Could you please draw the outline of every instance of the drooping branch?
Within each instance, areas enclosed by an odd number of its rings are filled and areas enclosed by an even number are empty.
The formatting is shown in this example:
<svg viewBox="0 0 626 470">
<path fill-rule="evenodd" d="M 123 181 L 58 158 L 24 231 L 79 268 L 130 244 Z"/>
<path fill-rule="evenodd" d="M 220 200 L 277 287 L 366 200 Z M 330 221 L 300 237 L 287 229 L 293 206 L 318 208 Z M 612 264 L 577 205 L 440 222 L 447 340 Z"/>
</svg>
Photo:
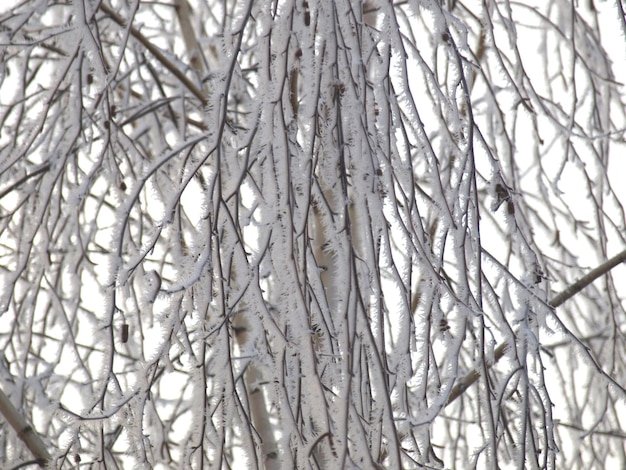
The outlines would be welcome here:
<svg viewBox="0 0 626 470">
<path fill-rule="evenodd" d="M 597 279 L 605 274 L 618 265 L 626 260 L 626 249 L 620 253 L 594 269 L 551 299 L 548 305 L 553 308 L 557 308 L 561 305 Z M 452 403 L 480 378 L 481 373 L 479 369 L 474 369 L 458 381 L 453 388 L 447 401 L 446 406 Z M 502 343 L 495 349 L 493 362 L 488 365 L 489 368 L 494 366 L 504 355 L 510 343 Z"/>
</svg>

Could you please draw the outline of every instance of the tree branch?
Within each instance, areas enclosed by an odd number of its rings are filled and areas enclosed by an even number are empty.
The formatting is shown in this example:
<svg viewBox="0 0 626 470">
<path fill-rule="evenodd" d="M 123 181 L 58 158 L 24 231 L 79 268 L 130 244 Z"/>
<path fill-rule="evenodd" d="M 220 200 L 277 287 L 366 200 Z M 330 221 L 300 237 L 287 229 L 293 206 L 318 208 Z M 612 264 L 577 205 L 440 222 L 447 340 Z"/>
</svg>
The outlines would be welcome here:
<svg viewBox="0 0 626 470">
<path fill-rule="evenodd" d="M 26 445 L 36 459 L 38 464 L 43 467 L 48 464 L 51 458 L 43 442 L 32 426 L 25 420 L 12 403 L 6 394 L 0 388 L 0 412 L 16 432 L 18 436 Z"/>
<path fill-rule="evenodd" d="M 626 249 L 617 255 L 591 271 L 587 274 L 558 294 L 548 302 L 549 306 L 556 308 L 561 305 L 594 281 L 618 265 L 626 260 Z M 446 406 L 450 404 L 461 395 L 480 378 L 480 369 L 474 369 L 457 382 L 453 388 L 447 401 Z M 493 363 L 487 365 L 488 368 L 493 367 L 504 355 L 509 345 L 508 343 L 502 343 L 495 349 Z"/>
<path fill-rule="evenodd" d="M 555 308 L 561 305 L 594 281 L 601 276 L 605 274 L 619 264 L 626 260 L 626 249 L 617 255 L 591 271 L 560 293 L 555 296 L 549 303 L 549 305 Z"/>
<path fill-rule="evenodd" d="M 172 61 L 155 45 L 138 30 L 132 26 L 130 28 L 131 35 L 138 41 L 166 68 L 177 78 L 181 81 L 186 88 L 205 106 L 208 102 L 207 95 L 190 79 L 184 74 L 176 64 Z M 109 6 L 102 2 L 99 7 L 103 12 L 110 16 L 113 21 L 122 27 L 126 27 L 126 21 Z"/>
</svg>

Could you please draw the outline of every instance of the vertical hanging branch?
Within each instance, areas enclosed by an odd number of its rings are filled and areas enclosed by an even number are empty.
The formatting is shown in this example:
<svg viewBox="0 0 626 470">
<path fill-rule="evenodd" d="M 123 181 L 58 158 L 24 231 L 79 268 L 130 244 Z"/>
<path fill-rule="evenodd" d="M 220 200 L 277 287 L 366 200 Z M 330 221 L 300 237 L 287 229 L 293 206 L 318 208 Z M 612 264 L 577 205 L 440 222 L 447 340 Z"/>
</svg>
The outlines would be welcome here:
<svg viewBox="0 0 626 470">
<path fill-rule="evenodd" d="M 192 16 L 192 11 L 187 0 L 175 0 L 175 8 L 180 27 L 180 31 L 182 35 L 189 58 L 191 68 L 197 72 L 199 77 L 203 77 L 204 68 L 204 63 L 202 59 L 202 50 L 199 46 L 196 33 L 191 20 Z"/>
</svg>

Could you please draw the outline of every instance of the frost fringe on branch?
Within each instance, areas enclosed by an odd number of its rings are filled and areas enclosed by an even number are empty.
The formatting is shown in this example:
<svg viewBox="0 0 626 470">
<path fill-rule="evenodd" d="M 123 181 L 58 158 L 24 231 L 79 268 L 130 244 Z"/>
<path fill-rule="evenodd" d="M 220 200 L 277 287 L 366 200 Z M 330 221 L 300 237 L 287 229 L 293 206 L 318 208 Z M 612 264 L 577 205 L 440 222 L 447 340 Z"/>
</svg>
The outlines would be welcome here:
<svg viewBox="0 0 626 470">
<path fill-rule="evenodd" d="M 11 469 L 35 460 L 58 469 L 87 465 L 103 468 L 504 468 L 625 468 L 623 424 L 626 353 L 623 281 L 626 237 L 623 155 L 626 124 L 624 90 L 615 72 L 623 65 L 625 22 L 622 6 L 605 2 L 456 0 L 333 0 L 173 0 L 150 2 L 120 0 L 18 1 L 0 8 L 0 408 L 0 460 Z"/>
</svg>

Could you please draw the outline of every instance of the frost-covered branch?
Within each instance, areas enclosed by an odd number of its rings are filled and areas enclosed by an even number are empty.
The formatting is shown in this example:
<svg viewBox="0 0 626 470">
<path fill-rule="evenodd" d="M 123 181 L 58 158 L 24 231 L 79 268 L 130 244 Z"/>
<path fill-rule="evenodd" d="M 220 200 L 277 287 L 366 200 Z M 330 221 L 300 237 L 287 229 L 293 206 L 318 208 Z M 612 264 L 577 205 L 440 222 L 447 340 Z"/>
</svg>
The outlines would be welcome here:
<svg viewBox="0 0 626 470">
<path fill-rule="evenodd" d="M 609 271 L 626 260 L 626 250 L 625 250 L 594 269 L 551 299 L 547 304 L 553 308 L 556 308 L 571 298 L 590 284 L 600 277 L 604 275 Z M 455 400 L 480 378 L 482 372 L 478 369 L 474 369 L 458 381 L 453 388 L 447 401 L 447 405 L 451 403 Z M 489 367 L 499 361 L 505 354 L 507 349 L 510 345 L 503 343 L 493 351 L 493 363 L 488 365 Z"/>
<path fill-rule="evenodd" d="M 626 372 L 625 311 L 622 266 L 606 264 L 588 274 L 585 267 L 607 260 L 614 247 L 626 246 L 626 202 L 622 184 L 626 98 L 618 80 L 623 39 L 610 35 L 623 27 L 619 6 L 589 2 L 396 1 L 226 0 L 51 2 L 43 0 L 0 9 L 0 382 L 25 420 L 46 436 L 51 466 L 255 468 L 502 468 L 610 468 L 626 466 L 626 451 L 617 439 L 597 439 L 619 429 Z M 33 459 L 28 449 L 13 433 L 0 431 L 0 452 L 15 467 Z"/>
</svg>

